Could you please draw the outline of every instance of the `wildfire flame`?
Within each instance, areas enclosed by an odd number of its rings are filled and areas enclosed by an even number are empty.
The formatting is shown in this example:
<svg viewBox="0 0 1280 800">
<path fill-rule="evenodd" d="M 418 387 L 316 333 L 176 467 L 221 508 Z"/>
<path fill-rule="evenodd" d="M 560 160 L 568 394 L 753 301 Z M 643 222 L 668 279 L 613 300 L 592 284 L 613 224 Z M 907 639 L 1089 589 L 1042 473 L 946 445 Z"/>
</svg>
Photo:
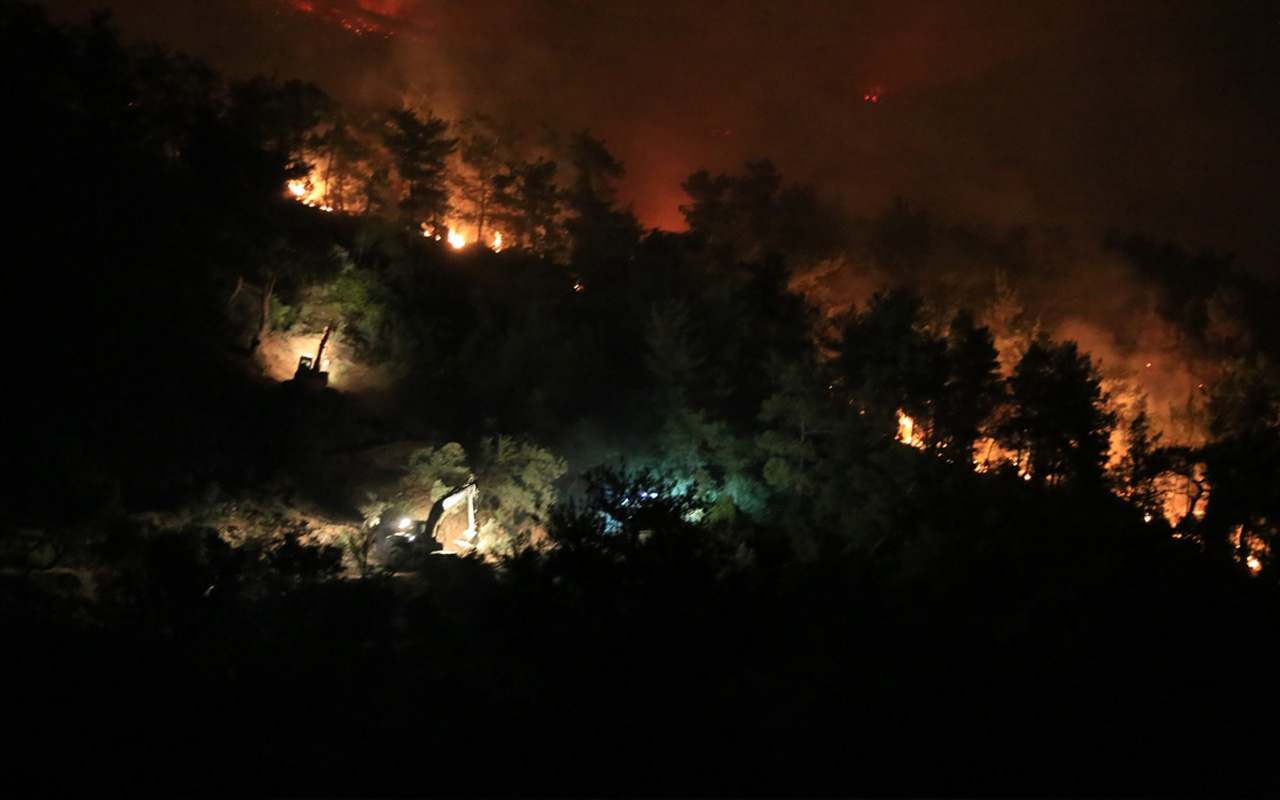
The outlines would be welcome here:
<svg viewBox="0 0 1280 800">
<path fill-rule="evenodd" d="M 1236 556 L 1237 560 L 1242 561 L 1253 575 L 1259 573 L 1263 567 L 1262 557 L 1270 554 L 1270 548 L 1266 541 L 1260 538 L 1256 534 L 1246 530 L 1244 525 L 1237 525 L 1231 535 L 1230 542 L 1237 552 Z"/>
<path fill-rule="evenodd" d="M 389 38 L 396 33 L 390 26 L 392 22 L 391 15 L 399 10 L 398 4 L 383 2 L 379 3 L 362 0 L 353 8 L 344 9 L 334 6 L 317 8 L 311 0 L 279 0 L 299 12 L 313 15 L 332 24 L 340 26 L 351 33 L 360 36 L 373 35 Z"/>
<path fill-rule="evenodd" d="M 334 210 L 331 206 L 324 204 L 324 198 L 325 192 L 322 184 L 309 176 L 308 178 L 291 180 L 287 183 L 287 191 L 291 197 L 309 207 L 318 209 L 325 212 L 330 212 Z"/>
<path fill-rule="evenodd" d="M 918 449 L 923 449 L 925 445 L 923 437 L 923 431 L 919 430 L 917 425 L 914 419 L 900 410 L 898 413 L 898 428 L 897 441 L 909 445 Z"/>
<path fill-rule="evenodd" d="M 445 237 L 431 231 L 423 222 L 423 236 L 427 238 L 433 238 L 437 241 L 445 241 L 455 249 L 460 249 L 466 246 L 468 242 L 466 235 L 456 227 L 450 226 Z M 502 233 L 495 232 L 490 247 L 495 252 L 504 249 Z M 477 243 L 481 240 L 477 238 Z"/>
</svg>

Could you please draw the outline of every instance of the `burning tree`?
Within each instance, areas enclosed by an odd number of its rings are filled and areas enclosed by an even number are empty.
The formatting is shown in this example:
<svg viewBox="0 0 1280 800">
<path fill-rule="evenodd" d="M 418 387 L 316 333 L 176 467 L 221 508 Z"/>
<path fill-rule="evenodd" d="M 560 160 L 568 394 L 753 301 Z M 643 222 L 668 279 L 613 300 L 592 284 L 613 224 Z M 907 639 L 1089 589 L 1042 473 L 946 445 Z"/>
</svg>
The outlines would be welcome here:
<svg viewBox="0 0 1280 800">
<path fill-rule="evenodd" d="M 339 211 L 349 210 L 362 193 L 366 194 L 365 211 L 369 210 L 365 183 L 369 180 L 368 169 L 374 150 L 362 134 L 359 124 L 343 115 L 338 115 L 325 132 L 316 136 L 313 145 L 317 158 L 317 169 L 320 183 L 323 188 L 320 199 L 324 206 Z"/>
<path fill-rule="evenodd" d="M 490 227 L 498 208 L 498 186 L 496 182 L 504 166 L 503 152 L 509 145 L 514 135 L 511 125 L 504 125 L 485 115 L 476 115 L 462 119 L 457 125 L 460 135 L 458 153 L 461 168 L 451 177 L 459 202 L 459 219 L 475 228 L 476 241 L 486 243 L 486 229 Z"/>
<path fill-rule="evenodd" d="M 561 218 L 565 196 L 555 182 L 557 167 L 556 161 L 540 158 L 535 161 L 508 164 L 506 171 L 494 177 L 496 192 L 494 200 L 497 209 L 495 215 L 507 231 L 510 245 L 524 248 L 544 257 L 556 257 L 564 251 L 565 237 Z"/>
<path fill-rule="evenodd" d="M 946 342 L 928 330 L 923 321 L 923 302 L 919 296 L 904 289 L 874 296 L 865 312 L 854 316 L 844 328 L 839 358 L 841 371 L 853 402 L 887 431 L 903 414 L 912 420 L 913 437 L 918 436 L 925 442 L 933 440 L 928 431 L 932 426 L 934 400 L 942 395 L 948 378 Z"/>
<path fill-rule="evenodd" d="M 948 374 L 944 388 L 933 405 L 934 439 L 950 461 L 968 464 L 972 461 L 975 444 L 985 431 L 990 420 L 1004 399 L 1004 385 L 1000 375 L 998 355 L 991 332 L 988 328 L 976 325 L 972 313 L 961 312 L 952 320 L 946 341 Z"/>
<path fill-rule="evenodd" d="M 445 137 L 449 126 L 446 121 L 429 114 L 425 120 L 409 109 L 388 111 L 383 134 L 383 142 L 391 156 L 397 172 L 407 187 L 407 193 L 400 202 L 400 209 L 411 225 L 424 224 L 429 232 L 440 236 L 447 228 L 447 220 L 451 206 L 447 180 L 448 158 L 456 151 L 458 139 Z"/>
</svg>

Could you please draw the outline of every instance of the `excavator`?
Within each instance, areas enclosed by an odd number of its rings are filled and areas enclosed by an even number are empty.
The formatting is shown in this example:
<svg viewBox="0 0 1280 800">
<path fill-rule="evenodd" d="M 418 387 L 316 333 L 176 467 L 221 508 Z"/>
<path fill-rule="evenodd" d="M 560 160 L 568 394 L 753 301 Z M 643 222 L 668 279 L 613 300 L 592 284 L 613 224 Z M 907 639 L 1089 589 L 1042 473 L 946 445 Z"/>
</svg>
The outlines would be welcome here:
<svg viewBox="0 0 1280 800">
<path fill-rule="evenodd" d="M 322 388 L 327 387 L 329 374 L 321 368 L 324 350 L 329 340 L 333 328 L 331 324 L 325 326 L 316 356 L 304 355 L 300 357 L 298 366 L 292 380 L 296 385 L 309 387 Z"/>
<path fill-rule="evenodd" d="M 474 547 L 474 540 L 477 534 L 476 521 L 476 502 L 479 494 L 474 475 L 470 475 L 467 483 L 443 497 L 433 505 L 425 523 L 425 530 L 443 547 L 445 552 L 460 552 Z M 459 531 L 462 521 L 458 514 L 450 512 L 462 503 L 466 503 L 466 527 Z"/>
<path fill-rule="evenodd" d="M 431 540 L 427 549 L 442 554 L 456 554 L 473 548 L 478 531 L 476 523 L 476 504 L 479 493 L 473 474 L 465 484 L 448 493 L 433 504 L 425 520 L 415 520 L 407 516 L 399 519 L 384 538 L 386 545 L 384 553 L 388 554 L 396 538 L 413 543 L 421 539 Z M 465 503 L 465 517 L 461 512 Z"/>
</svg>

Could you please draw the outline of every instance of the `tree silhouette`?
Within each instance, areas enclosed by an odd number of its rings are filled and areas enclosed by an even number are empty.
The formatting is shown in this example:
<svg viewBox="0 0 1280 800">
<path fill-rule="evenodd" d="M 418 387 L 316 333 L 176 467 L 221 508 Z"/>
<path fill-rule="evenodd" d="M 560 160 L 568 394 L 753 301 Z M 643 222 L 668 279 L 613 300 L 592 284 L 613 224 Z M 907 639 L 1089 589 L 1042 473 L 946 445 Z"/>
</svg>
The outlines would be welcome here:
<svg viewBox="0 0 1280 800">
<path fill-rule="evenodd" d="M 1108 455 L 1110 432 L 1115 422 L 1114 414 L 1104 409 L 1107 398 L 1101 387 L 1101 380 L 1087 355 L 1079 353 L 1075 342 L 1054 343 L 1043 338 L 1030 346 L 1010 378 L 1010 412 L 999 428 L 1000 441 L 1017 453 L 1027 475 L 1040 482 L 1077 484 L 1093 488 L 1101 484 Z"/>
<path fill-rule="evenodd" d="M 904 289 L 875 295 L 865 311 L 855 316 L 843 327 L 839 359 L 843 384 L 853 403 L 888 431 L 897 430 L 898 414 L 906 414 L 915 420 L 925 440 L 930 441 L 935 399 L 941 397 L 948 380 L 947 342 L 926 329 L 923 319 L 923 300 L 917 295 Z"/>
<path fill-rule="evenodd" d="M 445 137 L 449 127 L 446 121 L 430 115 L 424 120 L 409 108 L 387 112 L 382 142 L 390 153 L 397 172 L 407 186 L 407 194 L 400 202 L 400 208 L 410 226 L 425 225 L 427 231 L 437 236 L 442 235 L 447 226 L 446 219 L 451 209 L 447 177 L 447 160 L 457 147 L 458 139 Z"/>
<path fill-rule="evenodd" d="M 944 386 L 932 406 L 933 443 L 947 459 L 956 463 L 969 464 L 974 456 L 974 446 L 1003 400 L 1004 386 L 999 370 L 998 354 L 990 330 L 976 325 L 971 312 L 960 312 L 953 319 L 948 333 L 946 358 L 948 365 L 948 375 Z"/>
<path fill-rule="evenodd" d="M 725 264 L 759 261 L 772 257 L 819 259 L 831 256 L 837 248 L 838 236 L 834 215 L 820 203 L 812 189 L 804 186 L 785 186 L 773 163 L 766 161 L 747 162 L 741 175 L 713 174 L 706 170 L 697 171 L 681 185 L 691 201 L 680 207 L 693 237 Z"/>
<path fill-rule="evenodd" d="M 572 136 L 568 149 L 569 159 L 575 171 L 573 181 L 566 195 L 565 204 L 569 215 L 565 222 L 565 227 L 573 242 L 573 262 L 587 270 L 602 270 L 607 265 L 626 258 L 633 252 L 640 238 L 641 228 L 631 210 L 620 210 L 615 207 L 618 180 L 625 174 L 625 167 L 607 149 L 603 141 L 583 132 Z"/>
<path fill-rule="evenodd" d="M 565 194 L 556 184 L 557 163 L 540 157 L 537 161 L 510 163 L 504 171 L 493 178 L 496 191 L 493 197 L 494 217 L 504 228 L 504 244 L 527 249 L 543 257 L 556 258 L 563 255 L 565 234 L 561 220 Z"/>
<path fill-rule="evenodd" d="M 463 204 L 459 211 L 460 219 L 475 226 L 477 242 L 488 243 L 492 236 L 486 238 L 486 230 L 492 227 L 492 222 L 498 210 L 498 179 L 507 160 L 503 155 L 510 147 L 515 134 L 510 125 L 503 125 L 487 115 L 478 114 L 461 119 L 456 126 L 459 137 L 458 153 L 461 169 L 452 176 L 452 183 L 460 196 Z"/>
<path fill-rule="evenodd" d="M 320 159 L 316 169 L 324 185 L 323 204 L 340 212 L 353 209 L 370 178 L 369 162 L 373 155 L 373 149 L 360 128 L 360 123 L 340 113 L 334 115 L 327 130 L 313 139 L 312 144 Z M 367 201 L 364 211 L 370 211 Z"/>
<path fill-rule="evenodd" d="M 282 82 L 260 76 L 244 81 L 235 82 L 231 84 L 228 118 L 232 128 L 264 150 L 275 153 L 285 159 L 291 175 L 297 177 L 305 176 L 312 166 L 304 161 L 306 147 L 317 126 L 335 110 L 335 103 L 318 86 L 295 79 Z"/>
</svg>

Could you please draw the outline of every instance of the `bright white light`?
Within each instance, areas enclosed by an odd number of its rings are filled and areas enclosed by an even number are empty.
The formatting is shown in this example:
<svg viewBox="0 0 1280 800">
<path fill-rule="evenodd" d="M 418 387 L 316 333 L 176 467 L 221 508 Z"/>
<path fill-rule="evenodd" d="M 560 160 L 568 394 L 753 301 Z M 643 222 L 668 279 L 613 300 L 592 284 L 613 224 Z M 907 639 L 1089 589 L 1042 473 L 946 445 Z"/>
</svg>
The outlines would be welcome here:
<svg viewBox="0 0 1280 800">
<path fill-rule="evenodd" d="M 1262 564 L 1259 558 L 1255 555 L 1251 555 L 1246 558 L 1246 563 L 1251 572 L 1257 573 L 1261 570 Z"/>
<path fill-rule="evenodd" d="M 406 530 L 412 525 L 412 520 L 407 517 L 403 517 L 398 521 L 397 526 L 399 530 Z"/>
<path fill-rule="evenodd" d="M 459 249 L 465 246 L 466 242 L 465 238 L 453 228 L 450 228 L 448 234 L 448 241 L 451 246 L 456 249 Z"/>
<path fill-rule="evenodd" d="M 1153 517 L 1150 513 L 1148 513 L 1144 515 L 1144 522 L 1150 523 L 1152 521 Z"/>
</svg>

